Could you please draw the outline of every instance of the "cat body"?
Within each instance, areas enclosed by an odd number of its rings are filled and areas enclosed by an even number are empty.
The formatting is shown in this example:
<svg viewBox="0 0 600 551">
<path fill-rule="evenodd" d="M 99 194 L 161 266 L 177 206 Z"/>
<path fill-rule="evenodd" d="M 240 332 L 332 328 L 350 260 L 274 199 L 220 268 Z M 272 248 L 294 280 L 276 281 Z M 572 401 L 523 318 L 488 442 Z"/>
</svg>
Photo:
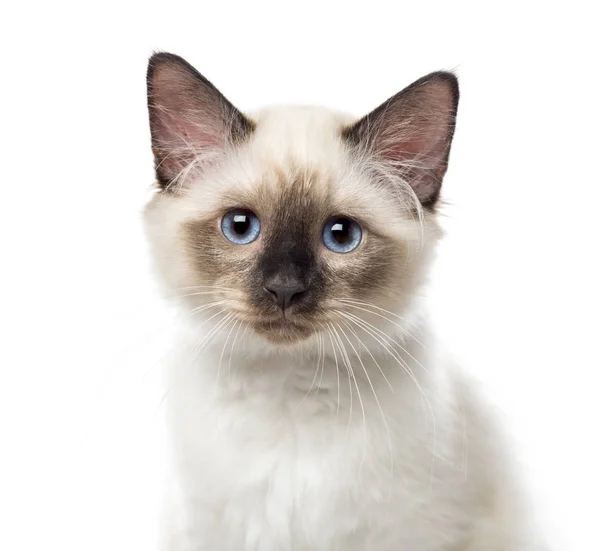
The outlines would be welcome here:
<svg viewBox="0 0 600 551">
<path fill-rule="evenodd" d="M 332 345 L 326 347 L 323 377 L 312 383 L 319 355 L 277 354 L 229 366 L 229 356 L 220 357 L 224 342 L 203 357 L 202 369 L 190 369 L 186 360 L 176 364 L 171 372 L 169 414 L 177 476 L 171 487 L 170 524 L 164 550 L 266 550 L 330 551 L 447 550 L 533 550 L 524 538 L 518 491 L 508 467 L 502 443 L 471 392 L 460 379 L 438 373 L 449 368 L 438 364 L 436 372 L 420 378 L 419 384 L 427 401 L 395 362 L 379 362 L 394 390 L 393 394 L 382 376 L 371 378 L 375 393 L 364 376 L 356 375 L 363 406 L 356 395 L 350 409 L 348 377 L 341 376 L 341 408 L 336 407 L 338 389 Z M 439 362 L 428 342 L 427 351 L 418 346 L 409 351 L 422 364 L 433 367 Z M 375 367 L 367 354 L 362 359 L 367 369 Z M 190 341 L 185 356 L 192 355 L 196 342 Z M 218 363 L 223 368 L 217 382 Z M 385 423 L 379 408 L 387 413 Z"/>
<path fill-rule="evenodd" d="M 203 77 L 177 56 L 158 54 L 152 58 L 148 76 L 151 126 L 159 189 L 146 210 L 146 224 L 160 280 L 181 313 L 177 345 L 166 363 L 167 410 L 172 456 L 162 549 L 168 551 L 521 551 L 536 549 L 532 524 L 504 436 L 466 376 L 440 350 L 419 297 L 440 232 L 435 207 L 448 158 L 458 99 L 455 77 L 437 72 L 414 84 L 360 120 L 316 107 L 278 107 L 243 116 Z"/>
</svg>

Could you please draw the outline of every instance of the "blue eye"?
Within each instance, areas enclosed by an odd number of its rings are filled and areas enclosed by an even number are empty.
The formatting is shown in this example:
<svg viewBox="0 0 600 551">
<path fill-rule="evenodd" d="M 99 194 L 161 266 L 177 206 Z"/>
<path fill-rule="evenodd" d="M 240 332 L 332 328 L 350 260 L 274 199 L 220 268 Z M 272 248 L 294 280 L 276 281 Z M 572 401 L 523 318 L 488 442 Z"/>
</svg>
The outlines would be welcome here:
<svg viewBox="0 0 600 551">
<path fill-rule="evenodd" d="M 350 218 L 338 216 L 330 219 L 324 226 L 322 238 L 325 246 L 332 251 L 338 253 L 347 253 L 352 251 L 357 248 L 361 241 L 362 237 L 362 231 L 360 225 Z"/>
<path fill-rule="evenodd" d="M 257 239 L 260 233 L 260 222 L 254 213 L 248 210 L 242 209 L 234 209 L 225 214 L 221 222 L 221 229 L 224 236 L 233 243 L 240 245 L 245 245 L 251 243 Z"/>
</svg>

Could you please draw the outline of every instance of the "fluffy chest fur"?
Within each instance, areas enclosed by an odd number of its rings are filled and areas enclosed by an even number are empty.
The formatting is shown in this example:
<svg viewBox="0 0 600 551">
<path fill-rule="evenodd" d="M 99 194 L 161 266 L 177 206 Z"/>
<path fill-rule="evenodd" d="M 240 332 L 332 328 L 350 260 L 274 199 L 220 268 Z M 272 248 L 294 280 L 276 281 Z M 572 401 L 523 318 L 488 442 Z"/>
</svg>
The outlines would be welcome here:
<svg viewBox="0 0 600 551">
<path fill-rule="evenodd" d="M 239 364 L 227 355 L 207 354 L 200 365 L 172 370 L 169 412 L 177 461 L 171 522 L 179 528 L 169 531 L 173 539 L 165 549 L 334 550 L 459 549 L 473 539 L 478 528 L 472 517 L 493 515 L 498 490 L 476 462 L 482 435 L 477 435 L 474 449 L 468 450 L 469 435 L 465 419 L 469 405 L 456 383 L 442 376 L 431 379 L 422 372 L 418 386 L 391 359 L 378 358 L 384 376 L 350 380 L 347 374 L 336 375 L 332 349 L 323 348 L 318 355 L 299 358 L 285 354 Z M 373 359 L 363 352 L 361 359 L 367 369 L 372 367 Z M 479 420 L 471 418 L 471 430 L 475 430 Z M 468 471 L 469 458 L 473 461 L 472 472 Z"/>
</svg>

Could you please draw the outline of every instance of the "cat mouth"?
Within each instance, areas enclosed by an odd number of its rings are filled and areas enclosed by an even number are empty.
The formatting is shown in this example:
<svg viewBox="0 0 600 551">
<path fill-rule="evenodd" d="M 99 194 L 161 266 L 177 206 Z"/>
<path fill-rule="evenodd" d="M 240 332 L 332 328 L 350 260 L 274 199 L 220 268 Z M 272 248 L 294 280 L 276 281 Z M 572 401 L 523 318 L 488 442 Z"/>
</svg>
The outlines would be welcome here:
<svg viewBox="0 0 600 551">
<path fill-rule="evenodd" d="M 308 338 L 315 330 L 308 325 L 291 320 L 285 317 L 280 317 L 266 320 L 257 320 L 253 325 L 255 331 L 266 339 L 276 343 L 295 342 Z"/>
</svg>

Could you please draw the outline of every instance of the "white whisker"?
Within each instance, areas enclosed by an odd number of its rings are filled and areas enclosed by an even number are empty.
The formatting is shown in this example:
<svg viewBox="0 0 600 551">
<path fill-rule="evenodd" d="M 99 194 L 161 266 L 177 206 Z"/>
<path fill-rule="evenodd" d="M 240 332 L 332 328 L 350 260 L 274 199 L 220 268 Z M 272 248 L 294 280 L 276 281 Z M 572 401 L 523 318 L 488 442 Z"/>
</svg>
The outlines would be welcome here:
<svg viewBox="0 0 600 551">
<path fill-rule="evenodd" d="M 229 360 L 228 365 L 228 379 L 230 383 L 231 381 L 231 366 L 234 353 L 235 346 L 242 326 L 242 321 L 240 320 L 234 339 L 232 343 L 231 351 Z M 244 332 L 244 334 L 248 327 L 248 325 L 246 325 Z"/>
<path fill-rule="evenodd" d="M 387 437 L 390 457 L 390 475 L 393 476 L 393 449 L 391 437 L 386 417 L 374 386 L 362 359 L 354 346 L 341 326 L 337 325 L 354 352 L 363 370 L 376 402 L 382 418 Z M 384 377 L 388 383 L 387 379 L 384 374 Z M 380 371 L 383 373 L 380 367 Z M 394 389 L 390 386 L 390 388 Z"/>
<path fill-rule="evenodd" d="M 381 374 L 386 382 L 392 393 L 394 393 L 394 389 L 392 385 L 385 374 L 385 373 L 376 359 L 373 355 L 370 350 L 354 330 L 347 322 L 343 322 L 347 329 L 352 332 L 361 347 L 364 348 L 367 353 L 371 358 L 379 370 Z"/>
<path fill-rule="evenodd" d="M 423 400 L 428 410 L 432 420 L 433 445 L 432 454 L 432 463 L 430 475 L 430 481 L 432 485 L 433 479 L 434 467 L 437 450 L 437 431 L 435 415 L 433 408 L 424 390 L 408 364 L 401 357 L 397 351 L 396 351 L 378 337 L 376 333 L 369 327 L 371 324 L 351 314 L 340 311 L 336 311 L 341 315 L 369 334 L 373 338 L 383 346 L 390 355 L 401 367 L 418 389 Z"/>
<path fill-rule="evenodd" d="M 320 371 L 320 377 L 319 382 L 317 386 L 317 389 L 313 398 L 313 402 L 317 396 L 319 391 L 322 387 L 323 377 L 325 369 L 325 344 L 324 337 L 320 332 L 318 335 L 320 344 L 319 348 L 320 352 L 319 364 L 321 368 Z"/>
<path fill-rule="evenodd" d="M 361 465 L 361 469 L 366 459 L 367 453 L 368 436 L 367 429 L 366 412 L 362 398 L 358 382 L 355 376 L 348 353 L 347 352 L 344 344 L 335 327 L 332 327 L 338 338 L 338 342 L 342 345 L 343 354 L 346 359 L 350 374 L 356 389 L 363 417 L 364 439 L 364 448 L 363 459 Z M 336 323 L 335 325 L 343 334 L 343 330 L 340 325 Z"/>
<path fill-rule="evenodd" d="M 221 365 L 226 348 L 228 342 L 235 327 L 239 324 L 239 320 L 237 316 L 234 316 L 228 323 L 225 327 L 232 326 L 225 340 L 218 363 L 216 380 L 218 384 L 219 378 Z"/>
<path fill-rule="evenodd" d="M 393 315 L 403 321 L 407 321 L 399 316 L 370 303 L 359 301 L 351 301 L 348 299 L 338 299 L 336 300 L 346 306 L 367 312 L 368 313 L 386 320 L 394 325 L 398 328 L 408 337 L 409 337 L 423 347 L 426 346 L 403 326 L 384 315 L 373 311 L 366 308 L 368 307 L 387 312 Z"/>
<path fill-rule="evenodd" d="M 216 301 L 209 303 L 203 305 L 195 308 L 189 311 L 189 315 L 192 315 L 197 314 L 204 311 L 212 308 L 216 306 L 224 304 L 228 302 L 227 300 L 219 300 L 221 301 Z"/>
<path fill-rule="evenodd" d="M 296 408 L 300 407 L 311 393 L 319 373 L 319 368 L 320 364 L 321 356 L 320 340 L 318 340 L 318 351 L 317 362 L 312 381 L 309 389 L 307 393 L 303 397 L 301 401 L 297 404 Z M 317 392 L 318 394 L 318 389 Z"/>
<path fill-rule="evenodd" d="M 427 373 L 429 373 L 427 369 L 409 352 L 406 349 L 402 344 L 388 335 L 380 329 L 374 325 L 368 322 L 362 318 L 349 312 L 344 312 L 340 310 L 335 310 L 338 314 L 342 312 L 347 315 L 351 316 L 359 320 L 363 323 L 367 325 L 382 336 L 397 346 L 401 350 L 420 367 Z M 374 313 L 367 310 L 364 310 L 370 313 Z"/>
<path fill-rule="evenodd" d="M 325 327 L 329 335 L 333 350 L 336 369 L 337 385 L 337 398 L 336 417 L 339 417 L 340 399 L 341 399 L 340 392 L 341 389 L 340 384 L 340 373 L 339 366 L 336 349 L 333 339 L 332 331 L 327 327 Z M 321 323 L 320 326 L 324 327 Z"/>
<path fill-rule="evenodd" d="M 235 314 L 231 313 L 228 313 L 219 321 L 213 327 L 197 346 L 194 352 L 191 360 L 189 364 L 190 365 L 193 363 L 202 350 L 206 348 L 207 346 L 220 331 L 224 324 Z"/>
<path fill-rule="evenodd" d="M 346 436 L 348 435 L 350 427 L 352 417 L 353 409 L 353 399 L 352 378 L 350 369 L 348 368 L 348 364 L 344 356 L 342 348 L 339 343 L 339 335 L 336 333 L 334 334 L 335 329 L 331 323 L 327 323 L 330 330 L 330 334 L 334 343 L 337 347 L 340 353 L 340 356 L 346 370 L 348 378 L 349 398 L 349 412 L 347 428 L 346 432 Z M 334 350 L 335 352 L 335 345 Z"/>
</svg>

